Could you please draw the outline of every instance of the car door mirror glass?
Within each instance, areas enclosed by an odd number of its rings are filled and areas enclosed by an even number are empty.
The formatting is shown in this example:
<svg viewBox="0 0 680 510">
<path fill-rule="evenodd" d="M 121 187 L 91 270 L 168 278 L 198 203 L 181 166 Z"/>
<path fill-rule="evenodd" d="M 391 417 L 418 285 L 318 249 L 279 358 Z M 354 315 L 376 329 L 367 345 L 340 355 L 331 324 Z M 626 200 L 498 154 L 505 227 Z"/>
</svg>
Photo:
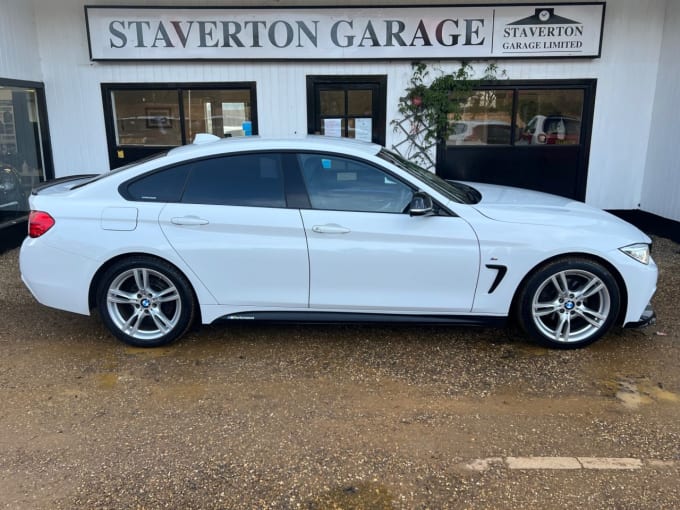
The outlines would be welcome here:
<svg viewBox="0 0 680 510">
<path fill-rule="evenodd" d="M 421 216 L 431 214 L 433 213 L 434 209 L 432 198 L 424 192 L 415 192 L 410 202 L 409 211 L 410 216 Z"/>
</svg>

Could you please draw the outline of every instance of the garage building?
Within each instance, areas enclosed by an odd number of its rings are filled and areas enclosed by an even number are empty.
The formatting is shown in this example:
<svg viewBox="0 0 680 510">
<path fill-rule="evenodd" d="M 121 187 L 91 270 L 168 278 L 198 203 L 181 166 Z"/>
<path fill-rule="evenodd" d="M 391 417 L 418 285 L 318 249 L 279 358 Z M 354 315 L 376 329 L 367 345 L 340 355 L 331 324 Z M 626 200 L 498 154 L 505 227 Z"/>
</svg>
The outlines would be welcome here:
<svg viewBox="0 0 680 510">
<path fill-rule="evenodd" d="M 680 2 L 669 0 L 612 0 L 605 2 L 428 2 L 427 8 L 416 2 L 291 1 L 284 4 L 243 0 L 234 8 L 213 0 L 96 1 L 68 0 L 0 0 L 0 249 L 17 246 L 25 232 L 28 190 L 43 181 L 75 174 L 100 173 L 163 150 L 191 142 L 196 133 L 208 132 L 222 136 L 303 136 L 309 133 L 374 141 L 405 154 L 413 152 L 414 125 L 398 111 L 415 72 L 413 62 L 425 62 L 431 77 L 453 72 L 468 62 L 478 77 L 489 63 L 497 65 L 499 80 L 479 83 L 460 115 L 451 118 L 451 134 L 425 152 L 425 165 L 447 178 L 514 185 L 560 194 L 609 210 L 642 211 L 659 221 L 680 222 L 680 115 Z"/>
</svg>

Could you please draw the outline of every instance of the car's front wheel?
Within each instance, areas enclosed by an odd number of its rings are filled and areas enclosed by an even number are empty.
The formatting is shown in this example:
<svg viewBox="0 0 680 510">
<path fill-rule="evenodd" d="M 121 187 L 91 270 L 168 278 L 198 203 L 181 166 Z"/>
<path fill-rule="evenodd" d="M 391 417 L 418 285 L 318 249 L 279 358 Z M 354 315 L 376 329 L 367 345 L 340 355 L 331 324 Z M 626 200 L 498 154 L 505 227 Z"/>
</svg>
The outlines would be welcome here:
<svg viewBox="0 0 680 510">
<path fill-rule="evenodd" d="M 140 256 L 118 261 L 103 274 L 98 288 L 97 299 L 98 309 L 103 321 L 116 337 L 128 344 L 140 347 L 155 347 L 168 344 L 186 333 L 194 320 L 196 305 L 189 282 L 177 269 L 164 261 L 149 257 Z"/>
<path fill-rule="evenodd" d="M 595 261 L 579 258 L 566 258 L 546 264 L 537 270 L 528 278 L 519 295 L 518 304 L 518 317 L 520 325 L 532 337 L 547 346 L 559 348 L 573 348 L 582 347 L 592 343 L 607 333 L 613 326 L 619 314 L 621 299 L 620 291 L 615 278 L 607 268 Z"/>
</svg>

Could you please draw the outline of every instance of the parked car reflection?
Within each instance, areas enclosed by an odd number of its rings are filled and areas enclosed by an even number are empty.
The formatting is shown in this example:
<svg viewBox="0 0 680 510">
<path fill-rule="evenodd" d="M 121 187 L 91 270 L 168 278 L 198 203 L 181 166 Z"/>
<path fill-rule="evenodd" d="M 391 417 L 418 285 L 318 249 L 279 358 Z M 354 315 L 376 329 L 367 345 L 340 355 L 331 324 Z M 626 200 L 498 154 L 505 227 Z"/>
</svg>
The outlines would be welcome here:
<svg viewBox="0 0 680 510">
<path fill-rule="evenodd" d="M 572 145 L 576 145 L 580 142 L 581 123 L 580 119 L 572 117 L 560 115 L 535 115 L 527 124 L 519 135 L 518 144 Z"/>
<path fill-rule="evenodd" d="M 509 145 L 511 140 L 511 125 L 509 122 L 497 121 L 456 121 L 451 124 L 452 128 L 452 133 L 448 136 L 447 145 Z"/>
<path fill-rule="evenodd" d="M 12 215 L 22 211 L 27 211 L 27 195 L 22 184 L 20 175 L 13 166 L 5 164 L 0 162 L 0 215 L 5 216 L 9 213 Z"/>
</svg>

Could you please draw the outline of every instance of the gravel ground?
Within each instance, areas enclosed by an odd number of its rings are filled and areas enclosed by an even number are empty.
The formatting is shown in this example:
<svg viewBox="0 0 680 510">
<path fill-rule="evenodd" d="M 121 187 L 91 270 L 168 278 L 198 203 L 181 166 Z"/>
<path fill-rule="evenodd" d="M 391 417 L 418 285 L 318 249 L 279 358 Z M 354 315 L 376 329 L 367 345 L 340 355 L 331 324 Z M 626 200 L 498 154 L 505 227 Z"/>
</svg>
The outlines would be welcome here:
<svg viewBox="0 0 680 510">
<path fill-rule="evenodd" d="M 680 508 L 680 313 L 680 245 L 656 238 L 654 256 L 660 267 L 659 288 L 654 302 L 659 318 L 657 325 L 643 330 L 617 330 L 589 348 L 575 351 L 551 351 L 532 345 L 514 330 L 405 327 L 222 325 L 199 328 L 171 347 L 148 350 L 127 347 L 110 336 L 98 318 L 73 315 L 37 305 L 18 278 L 17 250 L 0 255 L 0 448 L 0 509 L 153 509 L 302 508 L 306 509 L 517 508 Z M 645 460 L 645 468 L 638 471 L 511 471 L 499 464 L 484 472 L 471 472 L 465 465 L 474 459 L 511 456 L 633 457 Z"/>
</svg>

